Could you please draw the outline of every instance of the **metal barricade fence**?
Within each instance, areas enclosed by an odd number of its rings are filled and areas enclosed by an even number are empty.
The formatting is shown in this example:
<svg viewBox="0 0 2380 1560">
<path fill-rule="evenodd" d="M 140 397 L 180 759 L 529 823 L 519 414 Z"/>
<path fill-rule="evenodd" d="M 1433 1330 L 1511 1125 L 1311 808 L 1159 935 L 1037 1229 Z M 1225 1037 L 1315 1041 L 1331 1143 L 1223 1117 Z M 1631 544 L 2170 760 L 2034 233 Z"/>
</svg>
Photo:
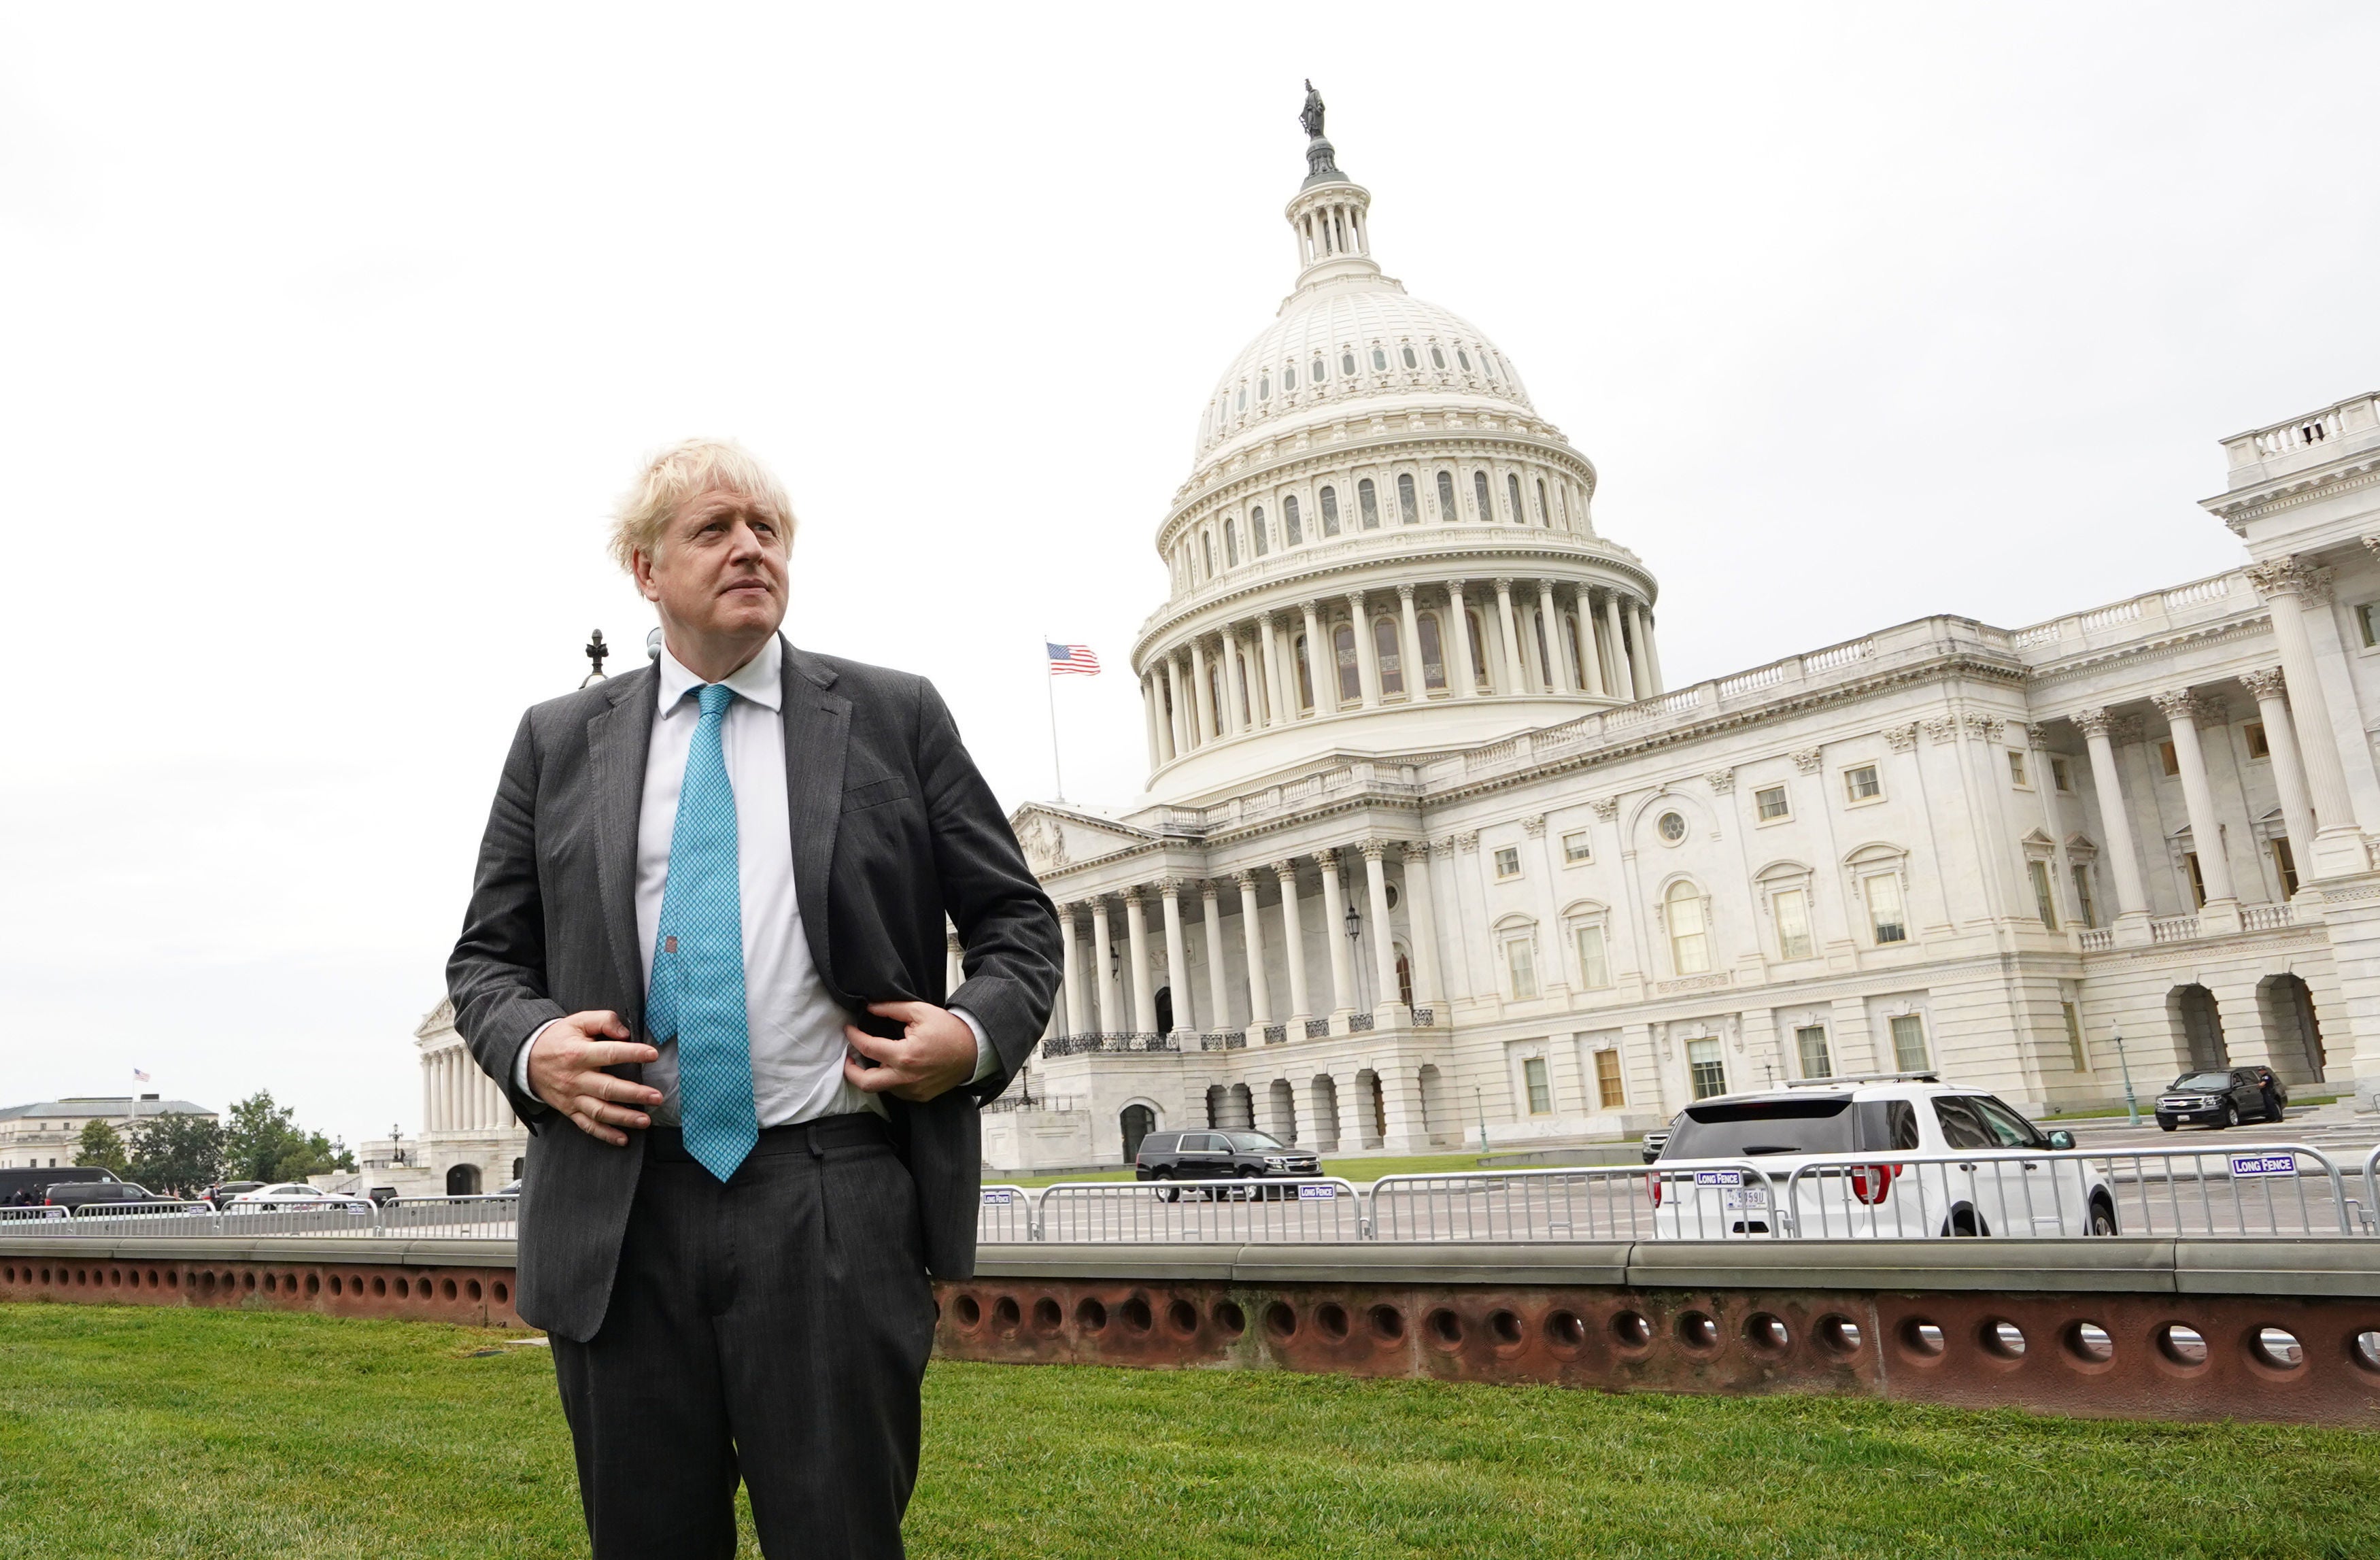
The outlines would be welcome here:
<svg viewBox="0 0 2380 1560">
<path fill-rule="evenodd" d="M 516 1195 L 483 1194 L 393 1199 L 378 1210 L 377 1233 L 421 1237 L 516 1239 L 518 1199 Z"/>
<path fill-rule="evenodd" d="M 1641 1167 L 1600 1166 L 1481 1174 L 1402 1175 L 1382 1177 L 1371 1187 L 1367 1225 L 1371 1239 L 1389 1241 L 1557 1241 L 1775 1237 L 1775 1188 L 1768 1175 L 1751 1164 L 1711 1161 Z"/>
<path fill-rule="evenodd" d="M 1355 1188 L 1343 1178 L 1317 1176 L 1293 1179 L 1057 1183 L 1044 1188 L 1034 1208 L 1035 1238 L 1047 1242 L 1310 1243 L 1356 1242 L 1366 1238 L 1364 1206 Z"/>
<path fill-rule="evenodd" d="M 2363 1233 L 2338 1166 L 2318 1150 L 2297 1144 L 2058 1151 L 2002 1150 L 1823 1156 L 1800 1165 L 1787 1177 L 1782 1210 L 1789 1234 L 1807 1238 L 1930 1238 L 1949 1236 L 2076 1237 L 2097 1235 L 2294 1237 Z"/>
<path fill-rule="evenodd" d="M 335 1203 L 273 1202 L 245 1202 L 235 1200 L 225 1204 L 219 1212 L 216 1228 L 209 1233 L 243 1237 L 286 1236 L 368 1236 L 379 1233 L 380 1210 L 367 1200 Z"/>
<path fill-rule="evenodd" d="M 980 1243 L 1024 1243 L 1036 1239 L 1031 1195 L 1025 1188 L 1004 1184 L 993 1184 L 981 1187 L 976 1239 Z"/>
<path fill-rule="evenodd" d="M 73 1211 L 73 1217 L 57 1232 L 85 1237 L 116 1235 L 157 1236 L 210 1235 L 216 1233 L 216 1215 L 212 1204 L 202 1201 L 98 1202 L 83 1204 Z"/>
<path fill-rule="evenodd" d="M 2364 1197 L 2360 1212 L 2365 1233 L 2380 1236 L 2380 1146 L 2375 1146 L 2365 1161 L 2362 1169 Z"/>
<path fill-rule="evenodd" d="M 0 1227 L 21 1229 L 26 1225 L 61 1221 L 67 1217 L 68 1210 L 46 1205 L 13 1205 L 0 1208 Z"/>
</svg>

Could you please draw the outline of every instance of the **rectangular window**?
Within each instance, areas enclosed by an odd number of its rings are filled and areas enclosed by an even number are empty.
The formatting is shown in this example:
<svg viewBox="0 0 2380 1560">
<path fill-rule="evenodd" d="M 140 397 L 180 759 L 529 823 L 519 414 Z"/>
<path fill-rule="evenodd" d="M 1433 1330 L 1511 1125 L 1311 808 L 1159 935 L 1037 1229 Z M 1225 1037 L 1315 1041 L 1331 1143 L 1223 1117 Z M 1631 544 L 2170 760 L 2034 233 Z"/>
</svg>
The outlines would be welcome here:
<svg viewBox="0 0 2380 1560">
<path fill-rule="evenodd" d="M 2285 837 L 2276 837 L 2270 841 L 2270 848 L 2276 870 L 2286 895 L 2293 897 L 2298 888 L 2299 879 L 2289 841 Z"/>
<path fill-rule="evenodd" d="M 2168 777 L 2179 776 L 2179 763 L 2177 751 L 2174 744 L 2170 739 L 2157 742 L 2157 749 L 2162 774 Z"/>
<path fill-rule="evenodd" d="M 1807 1079 L 1825 1079 L 1833 1077 L 1826 1028 L 1821 1025 L 1798 1027 L 1794 1031 L 1803 1078 Z"/>
<path fill-rule="evenodd" d="M 1622 1108 L 1625 1103 L 1619 1052 L 1614 1048 L 1595 1053 L 1595 1069 L 1599 1104 L 1602 1109 L 1614 1110 Z"/>
<path fill-rule="evenodd" d="M 1702 899 L 1690 892 L 1674 891 L 1666 905 L 1676 975 L 1682 977 L 1706 973 L 1710 969 L 1709 940 Z"/>
<path fill-rule="evenodd" d="M 1534 962 L 1533 945 L 1526 938 L 1517 938 L 1506 944 L 1508 967 L 1513 998 L 1517 1000 L 1534 999 L 1539 994 Z"/>
<path fill-rule="evenodd" d="M 1894 1051 L 1896 1069 L 1905 1073 L 1930 1070 L 1923 1018 L 1915 1013 L 1892 1017 L 1889 1027 Z"/>
<path fill-rule="evenodd" d="M 1710 1098 L 1726 1092 L 1726 1080 L 1719 1040 L 1714 1038 L 1690 1040 L 1687 1046 L 1693 1098 L 1698 1100 Z"/>
<path fill-rule="evenodd" d="M 1592 861 L 1591 837 L 1585 830 L 1565 834 L 1561 840 L 1565 863 L 1569 865 L 1584 864 Z"/>
<path fill-rule="evenodd" d="M 2025 753 L 2020 750 L 2008 750 L 2007 755 L 2012 786 L 2021 788 L 2030 788 L 2027 774 Z"/>
<path fill-rule="evenodd" d="M 2375 609 L 2380 603 L 2364 603 L 2355 607 L 2355 615 L 2359 627 L 2363 646 L 2367 648 L 2380 648 L 2380 629 L 2375 629 Z"/>
<path fill-rule="evenodd" d="M 2067 759 L 2053 755 L 2050 761 L 2054 786 L 2058 792 L 2070 794 L 2072 790 L 2071 767 Z"/>
<path fill-rule="evenodd" d="M 2051 864 L 2046 860 L 2034 859 L 2027 862 L 2028 874 L 2035 897 L 2037 912 L 2045 927 L 2053 932 L 2059 928 L 2054 902 Z"/>
<path fill-rule="evenodd" d="M 1517 847 L 1507 847 L 1496 848 L 1493 858 L 1495 875 L 1500 880 L 1517 878 L 1521 871 Z"/>
<path fill-rule="evenodd" d="M 2194 850 L 2182 853 L 2186 874 L 2192 897 L 2193 908 L 2204 908 L 2206 902 L 2205 889 L 2198 855 Z"/>
<path fill-rule="evenodd" d="M 2095 908 L 2091 892 L 2087 866 L 2081 864 L 2073 864 L 2071 871 L 2078 910 L 2082 925 L 2087 928 L 2095 928 Z"/>
<path fill-rule="evenodd" d="M 1544 1057 L 1532 1057 L 1524 1061 L 1523 1067 L 1530 1115 L 1543 1115 L 1551 1114 L 1552 1106 L 1548 1064 Z"/>
<path fill-rule="evenodd" d="M 1605 929 L 1602 925 L 1589 925 L 1577 928 L 1576 941 L 1580 963 L 1582 989 L 1593 990 L 1607 988 L 1611 984 L 1607 957 Z"/>
<path fill-rule="evenodd" d="M 1791 813 L 1786 787 L 1782 786 L 1761 788 L 1755 794 L 1758 821 L 1767 822 L 1785 818 Z"/>
<path fill-rule="evenodd" d="M 2079 1073 L 2087 1073 L 2090 1069 L 2079 1017 L 2078 1005 L 2070 1000 L 2060 1004 L 2073 1069 Z"/>
<path fill-rule="evenodd" d="M 1813 949 L 1809 922 L 1807 894 L 1803 889 L 1779 891 L 1772 899 L 1780 959 L 1792 960 L 1811 957 Z"/>
<path fill-rule="evenodd" d="M 1844 776 L 1848 800 L 1854 803 L 1880 797 L 1880 779 L 1876 766 L 1870 764 L 1849 769 L 1844 772 Z"/>
<path fill-rule="evenodd" d="M 2264 760 L 2270 758 L 2270 749 L 2264 724 L 2258 720 L 2245 723 L 2242 729 L 2249 757 L 2252 760 Z"/>
<path fill-rule="evenodd" d="M 1864 888 L 1875 941 L 1879 945 L 1902 942 L 1907 939 L 1906 923 L 1898 875 L 1887 871 L 1864 879 Z"/>
</svg>

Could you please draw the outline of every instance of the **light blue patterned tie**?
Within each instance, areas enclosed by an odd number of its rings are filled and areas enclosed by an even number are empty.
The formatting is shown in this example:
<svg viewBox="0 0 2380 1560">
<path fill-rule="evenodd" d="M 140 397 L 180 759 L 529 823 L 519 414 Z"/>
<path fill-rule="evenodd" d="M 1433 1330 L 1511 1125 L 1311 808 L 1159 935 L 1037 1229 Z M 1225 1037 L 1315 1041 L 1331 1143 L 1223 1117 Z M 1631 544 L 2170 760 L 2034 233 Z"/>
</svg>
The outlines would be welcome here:
<svg viewBox="0 0 2380 1560">
<path fill-rule="evenodd" d="M 686 1150 L 721 1182 L 726 1182 L 755 1146 L 759 1133 L 751 1072 L 740 908 L 737 823 L 734 793 L 724 764 L 722 736 L 725 713 L 735 696 L 728 687 L 714 683 L 698 689 L 700 716 L 688 753 L 674 823 L 649 993 L 647 1026 L 656 1043 L 676 1038 L 680 1120 Z"/>
</svg>

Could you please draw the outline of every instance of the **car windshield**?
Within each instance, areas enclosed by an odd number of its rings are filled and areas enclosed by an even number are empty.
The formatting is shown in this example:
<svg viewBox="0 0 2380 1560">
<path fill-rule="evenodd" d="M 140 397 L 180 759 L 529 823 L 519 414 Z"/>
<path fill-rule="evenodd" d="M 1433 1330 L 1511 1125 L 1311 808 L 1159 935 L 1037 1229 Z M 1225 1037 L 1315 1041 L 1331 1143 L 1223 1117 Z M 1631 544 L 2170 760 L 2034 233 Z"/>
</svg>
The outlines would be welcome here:
<svg viewBox="0 0 2380 1560">
<path fill-rule="evenodd" d="M 1285 1146 L 1269 1134 L 1257 1131 L 1236 1131 L 1227 1134 L 1233 1151 L 1245 1152 L 1259 1152 L 1280 1150 Z"/>
<path fill-rule="evenodd" d="M 1771 1155 L 1846 1152 L 1856 1150 L 1855 1119 L 1848 1096 L 1807 1096 L 1784 1099 L 1707 1103 L 1691 1106 L 1675 1121 L 1670 1140 L 1662 1150 L 1662 1159 L 1739 1158 Z"/>
<path fill-rule="evenodd" d="M 2171 1086 L 2178 1090 L 2202 1090 L 2223 1091 L 2232 1086 L 2229 1073 L 2215 1071 L 2203 1071 L 2183 1075 Z"/>
</svg>

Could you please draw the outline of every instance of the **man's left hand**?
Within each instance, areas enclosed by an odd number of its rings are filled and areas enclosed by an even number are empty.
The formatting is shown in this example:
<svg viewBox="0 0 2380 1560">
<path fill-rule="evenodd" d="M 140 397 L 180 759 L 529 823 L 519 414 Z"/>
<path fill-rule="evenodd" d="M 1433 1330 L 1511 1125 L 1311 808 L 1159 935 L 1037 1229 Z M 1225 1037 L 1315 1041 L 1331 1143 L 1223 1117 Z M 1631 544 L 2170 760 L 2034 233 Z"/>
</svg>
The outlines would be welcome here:
<svg viewBox="0 0 2380 1560">
<path fill-rule="evenodd" d="M 925 1103 L 971 1079 L 977 1068 L 978 1055 L 976 1035 L 965 1020 L 944 1008 L 915 1000 L 869 1003 L 868 1012 L 904 1023 L 905 1034 L 897 1039 L 884 1039 L 846 1024 L 848 1050 L 877 1063 L 874 1067 L 862 1066 L 856 1057 L 847 1054 L 844 1066 L 847 1082 L 870 1093 L 889 1092 L 914 1103 Z"/>
</svg>

